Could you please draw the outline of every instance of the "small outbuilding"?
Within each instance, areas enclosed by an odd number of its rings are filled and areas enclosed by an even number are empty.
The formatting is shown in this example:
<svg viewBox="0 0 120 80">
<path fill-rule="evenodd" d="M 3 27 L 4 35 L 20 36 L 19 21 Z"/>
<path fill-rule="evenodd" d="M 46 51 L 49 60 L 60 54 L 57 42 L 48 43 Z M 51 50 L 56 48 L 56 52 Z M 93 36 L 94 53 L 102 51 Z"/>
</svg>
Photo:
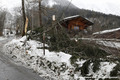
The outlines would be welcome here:
<svg viewBox="0 0 120 80">
<path fill-rule="evenodd" d="M 80 15 L 77 15 L 73 16 L 67 17 L 60 21 L 60 24 L 64 27 L 71 31 L 80 31 L 85 29 L 89 26 L 93 25 L 93 23 L 87 19 L 80 16 Z"/>
<path fill-rule="evenodd" d="M 114 28 L 116 29 L 111 29 L 98 32 L 93 33 L 93 37 L 98 38 L 113 39 L 120 39 L 120 28 Z"/>
</svg>

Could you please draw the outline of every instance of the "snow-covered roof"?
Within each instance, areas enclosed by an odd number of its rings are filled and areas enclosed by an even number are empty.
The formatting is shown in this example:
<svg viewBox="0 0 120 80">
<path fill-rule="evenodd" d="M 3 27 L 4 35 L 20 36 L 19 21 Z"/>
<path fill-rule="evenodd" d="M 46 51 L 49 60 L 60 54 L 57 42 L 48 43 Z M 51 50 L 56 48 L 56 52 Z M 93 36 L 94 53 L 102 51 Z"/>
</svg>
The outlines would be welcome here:
<svg viewBox="0 0 120 80">
<path fill-rule="evenodd" d="M 117 29 L 113 29 L 101 31 L 93 33 L 93 35 L 99 34 L 103 34 L 116 31 L 120 30 L 120 28 L 115 28 Z"/>
<path fill-rule="evenodd" d="M 83 22 L 84 23 L 89 25 L 93 25 L 93 22 L 90 21 L 86 18 L 82 17 L 79 15 L 73 15 L 75 16 L 70 16 L 63 19 L 62 21 L 68 21 L 73 19 L 80 18 L 79 21 Z"/>
<path fill-rule="evenodd" d="M 76 15 L 72 16 L 64 18 L 64 20 L 66 20 L 74 18 L 79 17 L 79 15 Z"/>
</svg>

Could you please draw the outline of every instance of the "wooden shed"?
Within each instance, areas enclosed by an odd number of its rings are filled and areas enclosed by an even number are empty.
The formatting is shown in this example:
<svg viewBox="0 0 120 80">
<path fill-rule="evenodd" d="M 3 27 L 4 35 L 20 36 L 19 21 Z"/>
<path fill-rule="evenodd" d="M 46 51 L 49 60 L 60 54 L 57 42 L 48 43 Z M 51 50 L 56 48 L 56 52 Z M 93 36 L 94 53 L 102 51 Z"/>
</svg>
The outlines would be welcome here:
<svg viewBox="0 0 120 80">
<path fill-rule="evenodd" d="M 98 38 L 113 39 L 120 39 L 120 28 L 114 28 L 116 29 L 111 29 L 98 32 L 94 33 L 93 32 L 93 37 Z"/>
<path fill-rule="evenodd" d="M 89 20 L 82 17 L 78 15 L 73 16 L 67 17 L 62 20 L 61 19 L 61 23 L 60 21 L 61 25 L 69 30 L 76 31 L 80 31 L 87 28 L 89 26 L 93 25 L 93 23 L 89 21 Z"/>
</svg>

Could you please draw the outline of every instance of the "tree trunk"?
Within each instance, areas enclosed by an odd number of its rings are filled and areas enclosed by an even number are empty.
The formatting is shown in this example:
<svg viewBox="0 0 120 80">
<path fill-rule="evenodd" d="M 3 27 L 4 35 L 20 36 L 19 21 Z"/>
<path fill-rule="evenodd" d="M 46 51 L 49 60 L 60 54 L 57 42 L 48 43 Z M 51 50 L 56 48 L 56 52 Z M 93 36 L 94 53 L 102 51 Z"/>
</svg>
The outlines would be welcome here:
<svg viewBox="0 0 120 80">
<path fill-rule="evenodd" d="M 23 29 L 22 36 L 26 35 L 25 34 L 25 23 L 26 19 L 25 15 L 26 17 L 25 13 L 24 0 L 22 0 L 22 7 L 23 19 Z"/>
<path fill-rule="evenodd" d="M 41 7 L 41 1 L 43 0 L 39 0 L 39 21 L 40 25 L 39 23 L 40 27 L 42 27 L 42 14 L 41 16 L 42 12 Z"/>
<path fill-rule="evenodd" d="M 7 12 L 5 11 L 1 11 L 0 14 L 0 36 L 3 36 L 3 31 L 6 18 L 6 16 Z"/>
</svg>

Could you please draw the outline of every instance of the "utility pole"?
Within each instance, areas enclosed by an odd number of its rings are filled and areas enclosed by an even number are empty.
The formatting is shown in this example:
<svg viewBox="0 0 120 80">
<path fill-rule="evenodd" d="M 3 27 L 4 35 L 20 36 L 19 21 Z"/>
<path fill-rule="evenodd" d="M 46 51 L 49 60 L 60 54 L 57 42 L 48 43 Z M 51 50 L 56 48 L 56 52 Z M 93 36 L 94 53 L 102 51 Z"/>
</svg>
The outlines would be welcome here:
<svg viewBox="0 0 120 80">
<path fill-rule="evenodd" d="M 41 4 L 42 0 L 39 0 L 39 19 L 40 27 L 42 27 L 42 15 Z"/>
<path fill-rule="evenodd" d="M 23 29 L 22 36 L 26 35 L 25 34 L 25 26 L 26 18 L 25 11 L 24 0 L 22 0 L 22 8 L 23 20 Z"/>
</svg>

